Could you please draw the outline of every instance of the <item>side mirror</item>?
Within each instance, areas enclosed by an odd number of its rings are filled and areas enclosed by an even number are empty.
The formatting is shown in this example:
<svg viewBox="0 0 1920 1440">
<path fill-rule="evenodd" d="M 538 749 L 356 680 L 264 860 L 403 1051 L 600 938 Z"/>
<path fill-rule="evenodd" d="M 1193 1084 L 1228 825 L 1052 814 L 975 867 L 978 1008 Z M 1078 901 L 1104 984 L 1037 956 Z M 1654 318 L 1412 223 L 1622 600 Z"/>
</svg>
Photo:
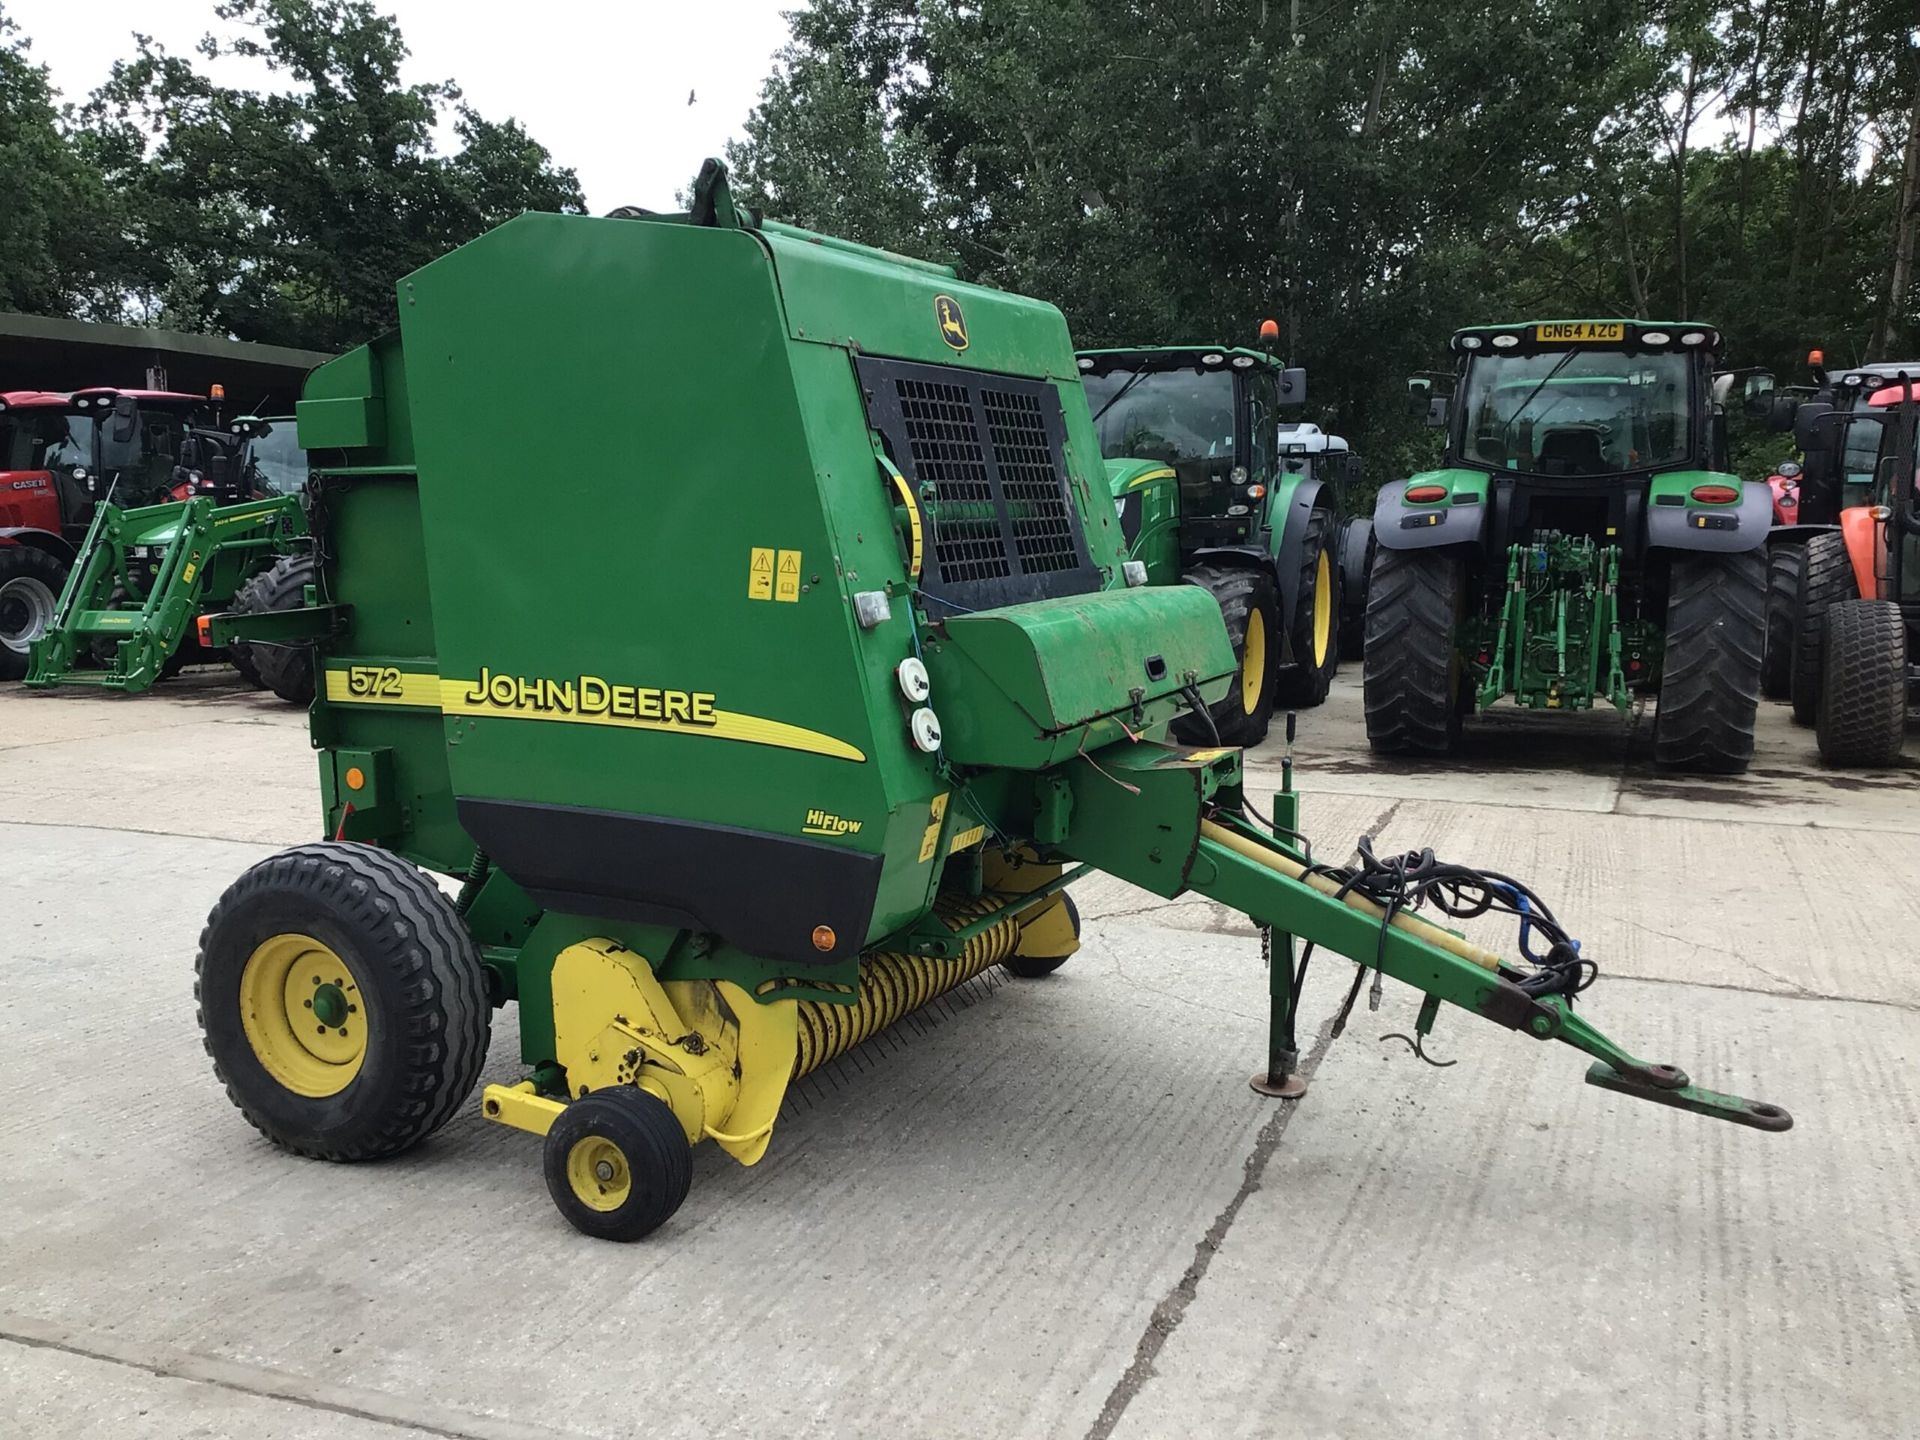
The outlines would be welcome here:
<svg viewBox="0 0 1920 1440">
<path fill-rule="evenodd" d="M 1773 393 L 1766 400 L 1765 418 L 1767 431 L 1777 433 L 1786 433 L 1794 429 L 1796 414 L 1801 402 L 1792 394 Z"/>
<path fill-rule="evenodd" d="M 1407 382 L 1407 393 L 1406 412 L 1410 417 L 1423 418 L 1430 414 L 1430 405 L 1434 398 L 1432 381 L 1424 377 L 1412 377 Z"/>
<path fill-rule="evenodd" d="M 1449 422 L 1449 401 L 1444 397 L 1434 397 L 1428 401 L 1424 419 L 1425 427 L 1433 429 L 1446 429 Z"/>
<path fill-rule="evenodd" d="M 1796 446 L 1807 456 L 1824 453 L 1832 448 L 1834 436 L 1832 424 L 1822 424 L 1824 420 L 1835 413 L 1833 405 L 1821 402 L 1807 402 L 1799 405 L 1795 411 L 1792 422 L 1792 429 Z"/>
<path fill-rule="evenodd" d="M 1743 407 L 1747 415 L 1758 418 L 1769 415 L 1771 401 L 1776 385 L 1776 378 L 1771 372 L 1757 372 L 1747 376 L 1743 390 Z"/>
<path fill-rule="evenodd" d="M 1307 371 L 1300 366 L 1282 370 L 1278 379 L 1279 397 L 1278 404 L 1283 408 L 1294 408 L 1305 404 L 1307 392 Z"/>
</svg>

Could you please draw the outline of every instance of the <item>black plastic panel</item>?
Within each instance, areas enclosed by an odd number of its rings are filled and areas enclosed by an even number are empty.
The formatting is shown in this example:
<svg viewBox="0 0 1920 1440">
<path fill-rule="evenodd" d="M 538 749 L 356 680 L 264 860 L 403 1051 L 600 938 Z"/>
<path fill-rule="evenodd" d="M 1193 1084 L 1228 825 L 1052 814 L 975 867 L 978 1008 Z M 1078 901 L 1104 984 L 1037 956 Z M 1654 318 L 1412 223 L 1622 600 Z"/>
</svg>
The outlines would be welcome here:
<svg viewBox="0 0 1920 1440">
<path fill-rule="evenodd" d="M 512 880 L 543 906 L 567 914 L 673 926 L 713 933 L 757 957 L 805 967 L 841 961 L 856 955 L 864 943 L 882 871 L 882 857 L 800 838 L 681 820 L 569 806 L 461 797 L 457 802 L 459 821 L 470 837 Z M 821 952 L 812 941 L 819 925 L 833 929 L 833 948 Z"/>
</svg>

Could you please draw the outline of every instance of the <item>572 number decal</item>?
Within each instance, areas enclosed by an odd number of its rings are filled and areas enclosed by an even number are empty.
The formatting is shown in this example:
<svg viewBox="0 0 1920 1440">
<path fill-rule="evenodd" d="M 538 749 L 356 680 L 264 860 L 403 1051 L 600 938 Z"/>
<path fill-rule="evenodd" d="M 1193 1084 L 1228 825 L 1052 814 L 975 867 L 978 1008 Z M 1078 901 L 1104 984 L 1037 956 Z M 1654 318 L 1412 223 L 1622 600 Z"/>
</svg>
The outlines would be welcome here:
<svg viewBox="0 0 1920 1440">
<path fill-rule="evenodd" d="M 350 696 L 366 698 L 400 698 L 403 694 L 402 672 L 395 666 L 352 666 L 347 669 L 347 686 Z"/>
</svg>

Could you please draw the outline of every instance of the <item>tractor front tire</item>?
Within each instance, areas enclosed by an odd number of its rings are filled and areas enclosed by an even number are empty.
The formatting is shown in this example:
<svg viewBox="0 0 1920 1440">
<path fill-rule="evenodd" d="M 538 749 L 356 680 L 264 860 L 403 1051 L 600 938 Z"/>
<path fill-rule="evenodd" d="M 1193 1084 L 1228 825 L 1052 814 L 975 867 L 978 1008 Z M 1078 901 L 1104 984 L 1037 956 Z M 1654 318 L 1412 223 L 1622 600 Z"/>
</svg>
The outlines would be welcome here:
<svg viewBox="0 0 1920 1440">
<path fill-rule="evenodd" d="M 1824 677 L 1825 615 L 1833 605 L 1859 598 L 1850 560 L 1842 534 L 1829 532 L 1813 536 L 1805 547 L 1796 588 L 1788 690 L 1794 722 L 1811 727 L 1816 723 Z"/>
<path fill-rule="evenodd" d="M 1661 768 L 1732 775 L 1745 771 L 1752 756 L 1766 634 L 1767 561 L 1762 549 L 1730 554 L 1684 554 L 1673 559 L 1667 602 L 1665 648 L 1654 735 L 1655 761 Z"/>
<path fill-rule="evenodd" d="M 201 935 L 195 990 L 205 1047 L 231 1100 L 268 1140 L 300 1155 L 335 1161 L 371 1160 L 404 1151 L 443 1126 L 472 1090 L 487 1054 L 491 1014 L 480 955 L 451 901 L 417 868 L 374 846 L 326 842 L 298 846 L 257 863 L 234 882 L 216 904 Z"/>
<path fill-rule="evenodd" d="M 1764 698 L 1779 700 L 1788 698 L 1790 692 L 1794 611 L 1804 546 L 1782 544 L 1769 551 L 1767 575 L 1766 634 L 1761 686 Z"/>
<path fill-rule="evenodd" d="M 1186 574 L 1182 581 L 1208 590 L 1219 604 L 1236 661 L 1236 670 L 1226 696 L 1208 708 L 1213 722 L 1210 729 L 1205 717 L 1189 713 L 1178 716 L 1171 726 L 1173 737 L 1187 745 L 1254 746 L 1266 737 L 1274 705 L 1274 650 L 1280 631 L 1280 610 L 1273 583 L 1267 575 L 1255 569 L 1201 566 Z"/>
<path fill-rule="evenodd" d="M 28 671 L 31 641 L 44 635 L 52 624 L 68 572 L 66 566 L 46 552 L 27 544 L 0 544 L 0 681 L 22 680 Z"/>
<path fill-rule="evenodd" d="M 692 1169 L 691 1152 L 686 1133 L 668 1105 L 654 1095 L 632 1086 L 617 1086 L 593 1092 L 568 1104 L 555 1119 L 543 1146 L 543 1168 L 550 1195 L 563 1216 L 579 1231 L 594 1238 L 625 1242 L 642 1239 L 676 1213 L 690 1189 Z"/>
<path fill-rule="evenodd" d="M 1452 751 L 1460 736 L 1463 672 L 1455 641 L 1464 588 L 1463 562 L 1457 555 L 1434 549 L 1400 550 L 1379 548 L 1369 582 L 1363 678 L 1365 720 L 1369 742 L 1375 753 L 1398 755 L 1444 755 Z"/>
<path fill-rule="evenodd" d="M 1324 702 L 1341 657 L 1339 634 L 1341 590 L 1334 544 L 1336 533 L 1332 511 L 1316 508 L 1308 516 L 1298 575 L 1281 579 L 1295 585 L 1294 619 L 1288 641 L 1295 662 L 1280 672 L 1276 692 L 1276 704 L 1289 708 L 1312 708 Z"/>
<path fill-rule="evenodd" d="M 312 704 L 316 687 L 313 645 L 306 643 L 280 644 L 237 642 L 228 648 L 236 669 L 254 685 L 267 688 L 285 702 L 305 708 Z M 235 594 L 232 611 L 241 614 L 260 614 L 299 608 L 304 602 L 304 588 L 315 581 L 316 572 L 312 553 L 301 552 L 282 556 L 268 568 L 244 583 Z"/>
<path fill-rule="evenodd" d="M 1908 647 L 1905 623 L 1899 604 L 1881 601 L 1845 601 L 1829 607 L 1826 618 L 1823 685 L 1816 723 L 1816 740 L 1823 763 L 1833 767 L 1885 768 L 1897 764 L 1903 749 L 1907 717 Z"/>
</svg>

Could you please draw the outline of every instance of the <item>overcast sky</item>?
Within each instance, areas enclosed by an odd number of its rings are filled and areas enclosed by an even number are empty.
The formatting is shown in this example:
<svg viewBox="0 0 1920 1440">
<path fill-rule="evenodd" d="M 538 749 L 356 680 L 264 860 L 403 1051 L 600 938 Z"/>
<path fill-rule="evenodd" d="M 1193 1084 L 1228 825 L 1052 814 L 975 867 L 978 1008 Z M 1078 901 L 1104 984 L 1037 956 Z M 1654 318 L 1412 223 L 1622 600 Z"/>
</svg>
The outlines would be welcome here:
<svg viewBox="0 0 1920 1440">
<path fill-rule="evenodd" d="M 668 210 L 705 158 L 736 136 L 788 31 L 783 13 L 804 6 L 804 0 L 541 0 L 511 5 L 455 0 L 375 0 L 379 9 L 396 16 L 411 55 L 405 74 L 409 82 L 454 79 L 475 109 L 492 119 L 517 118 L 561 163 L 576 168 L 591 212 L 627 203 Z M 210 0 L 5 0 L 4 6 L 67 101 L 79 102 L 107 78 L 113 61 L 133 54 L 131 35 L 137 29 L 184 56 L 208 29 L 221 29 Z M 221 75 L 244 82 L 252 72 L 237 66 Z"/>
</svg>

